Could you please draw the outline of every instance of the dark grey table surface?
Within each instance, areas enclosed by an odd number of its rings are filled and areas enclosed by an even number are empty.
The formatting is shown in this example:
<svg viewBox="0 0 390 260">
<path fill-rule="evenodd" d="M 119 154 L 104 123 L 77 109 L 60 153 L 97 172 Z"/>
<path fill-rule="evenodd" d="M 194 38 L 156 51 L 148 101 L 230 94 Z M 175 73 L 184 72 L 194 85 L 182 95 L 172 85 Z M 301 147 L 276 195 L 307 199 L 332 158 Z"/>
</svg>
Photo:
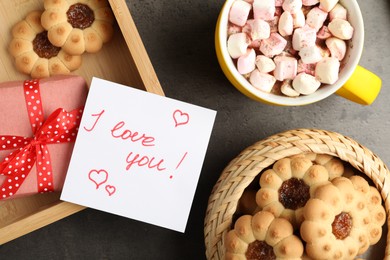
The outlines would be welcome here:
<svg viewBox="0 0 390 260">
<path fill-rule="evenodd" d="M 166 96 L 216 110 L 217 116 L 185 233 L 184 234 L 91 209 L 85 210 L 20 238 L 0 246 L 0 259 L 182 259 L 205 259 L 203 233 L 204 219 L 208 198 L 212 188 L 226 164 L 247 146 L 270 135 L 294 128 L 316 128 L 335 131 L 353 138 L 373 151 L 388 165 L 390 165 L 390 20 L 390 0 L 358 0 L 363 14 L 365 25 L 365 46 L 360 64 L 380 76 L 383 81 L 382 90 L 376 101 L 370 106 L 363 106 L 355 104 L 335 95 L 315 104 L 301 107 L 277 107 L 255 102 L 240 94 L 227 80 L 222 73 L 217 62 L 214 49 L 213 36 L 218 13 L 223 4 L 223 0 L 210 1 L 190 0 L 126 0 Z"/>
</svg>

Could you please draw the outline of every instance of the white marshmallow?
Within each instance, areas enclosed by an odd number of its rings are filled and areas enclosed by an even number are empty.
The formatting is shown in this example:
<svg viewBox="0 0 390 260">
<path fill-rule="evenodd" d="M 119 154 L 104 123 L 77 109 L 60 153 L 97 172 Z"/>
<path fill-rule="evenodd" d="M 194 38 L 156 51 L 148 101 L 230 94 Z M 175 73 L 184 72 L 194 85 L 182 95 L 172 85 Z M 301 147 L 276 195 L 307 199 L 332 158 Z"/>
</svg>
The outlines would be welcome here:
<svg viewBox="0 0 390 260">
<path fill-rule="evenodd" d="M 294 79 L 292 85 L 294 89 L 295 90 L 301 94 L 306 95 L 312 94 L 313 93 L 320 87 L 321 83 L 321 82 L 316 79 L 315 77 L 305 73 L 299 73 Z"/>
<path fill-rule="evenodd" d="M 279 19 L 278 30 L 280 34 L 280 35 L 285 36 L 292 35 L 293 31 L 293 18 L 290 12 L 286 11 L 282 13 Z"/>
<path fill-rule="evenodd" d="M 311 6 L 315 5 L 319 3 L 319 0 L 302 0 L 302 4 L 305 6 Z"/>
<path fill-rule="evenodd" d="M 327 26 L 323 25 L 325 26 L 322 26 L 320 30 L 317 33 L 317 37 L 318 39 L 322 39 L 323 40 L 331 37 L 332 36 Z"/>
<path fill-rule="evenodd" d="M 275 0 L 254 0 L 253 5 L 253 11 L 254 17 L 255 19 L 259 19 L 266 20 L 266 21 L 271 20 L 274 18 L 275 8 Z"/>
<path fill-rule="evenodd" d="M 316 30 L 313 28 L 307 25 L 306 25 L 301 28 L 298 28 L 294 30 L 293 36 L 292 40 L 294 49 L 299 51 L 302 47 L 305 47 L 314 46 L 316 41 Z"/>
<path fill-rule="evenodd" d="M 326 19 L 327 19 L 328 13 L 324 11 L 317 7 L 314 7 L 308 12 L 306 20 L 306 24 L 307 24 L 313 28 L 317 29 L 315 30 L 318 31 L 322 27 Z"/>
<path fill-rule="evenodd" d="M 297 74 L 297 61 L 294 57 L 282 56 L 275 56 L 274 60 L 276 67 L 274 71 L 274 76 L 277 80 L 282 81 L 286 79 L 293 79 Z"/>
<path fill-rule="evenodd" d="M 285 39 L 277 33 L 271 33 L 270 37 L 267 39 L 262 40 L 260 46 L 260 50 L 264 55 L 268 57 L 272 57 L 279 54 L 283 51 L 287 44 L 287 40 Z"/>
<path fill-rule="evenodd" d="M 319 8 L 320 8 L 324 11 L 328 12 L 333 9 L 336 4 L 337 4 L 339 0 L 322 0 L 318 1 L 320 2 Z"/>
<path fill-rule="evenodd" d="M 353 35 L 354 29 L 348 21 L 342 19 L 336 18 L 335 18 L 328 24 L 328 28 L 329 30 L 334 36 L 343 40 L 347 40 L 351 39 Z"/>
<path fill-rule="evenodd" d="M 299 56 L 300 56 L 303 63 L 310 64 L 316 63 L 320 61 L 323 57 L 322 57 L 320 49 L 315 45 L 314 46 L 306 47 L 301 48 L 301 49 L 299 52 Z"/>
<path fill-rule="evenodd" d="M 306 21 L 305 19 L 306 19 L 304 14 L 302 10 L 298 10 L 296 13 L 292 14 L 293 18 L 294 29 L 295 28 L 303 27 L 304 26 Z"/>
<path fill-rule="evenodd" d="M 259 90 L 269 93 L 272 89 L 276 81 L 276 79 L 271 75 L 267 73 L 263 73 L 256 69 L 250 74 L 250 76 L 249 80 L 253 87 L 254 87 Z"/>
<path fill-rule="evenodd" d="M 338 18 L 340 19 L 347 20 L 347 11 L 340 3 L 336 4 L 334 8 L 329 12 L 329 20 L 332 21 L 334 19 Z"/>
<path fill-rule="evenodd" d="M 233 34 L 228 38 L 227 45 L 228 51 L 230 56 L 234 59 L 238 58 L 246 53 L 248 45 L 249 45 L 249 40 L 246 34 L 244 33 L 236 33 L 238 34 Z"/>
<path fill-rule="evenodd" d="M 268 73 L 274 70 L 276 66 L 273 60 L 270 58 L 263 55 L 258 55 L 256 58 L 256 66 L 260 72 L 264 73 Z"/>
<path fill-rule="evenodd" d="M 249 13 L 252 7 L 251 4 L 248 3 L 242 0 L 235 0 L 232 5 L 229 14 L 229 20 L 230 22 L 239 26 L 244 26 L 248 18 Z"/>
<path fill-rule="evenodd" d="M 253 22 L 251 34 L 250 34 L 253 41 L 258 40 L 266 39 L 270 37 L 270 25 L 266 21 L 259 19 L 254 19 Z"/>
<path fill-rule="evenodd" d="M 334 84 L 338 79 L 339 70 L 340 66 L 340 63 L 338 59 L 333 57 L 326 57 L 321 60 L 321 61 L 317 63 L 315 71 L 315 75 L 316 79 L 322 83 L 329 84 Z"/>
<path fill-rule="evenodd" d="M 330 37 L 332 38 L 329 38 L 325 41 L 326 45 L 329 50 L 331 54 L 331 57 L 335 57 L 336 58 L 340 61 L 345 57 L 346 51 L 346 43 L 345 41 L 335 37 Z"/>
<path fill-rule="evenodd" d="M 293 14 L 300 10 L 301 10 L 302 6 L 302 0 L 285 0 L 282 6 L 284 11 L 287 11 Z"/>
<path fill-rule="evenodd" d="M 300 95 L 300 93 L 293 89 L 292 85 L 291 80 L 284 80 L 281 86 L 281 92 L 285 95 L 291 97 L 296 97 Z"/>
<path fill-rule="evenodd" d="M 240 74 L 246 74 L 251 72 L 255 69 L 256 55 L 255 50 L 253 49 L 248 49 L 246 53 L 238 58 L 237 63 L 237 69 Z"/>
</svg>

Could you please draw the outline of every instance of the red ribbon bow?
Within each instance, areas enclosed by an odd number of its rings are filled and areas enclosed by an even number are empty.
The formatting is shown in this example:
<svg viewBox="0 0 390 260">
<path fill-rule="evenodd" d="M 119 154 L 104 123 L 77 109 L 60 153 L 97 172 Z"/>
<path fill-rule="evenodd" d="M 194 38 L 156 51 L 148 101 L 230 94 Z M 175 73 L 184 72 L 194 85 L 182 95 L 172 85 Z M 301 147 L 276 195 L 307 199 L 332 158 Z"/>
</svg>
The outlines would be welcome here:
<svg viewBox="0 0 390 260">
<path fill-rule="evenodd" d="M 38 188 L 38 192 L 49 192 L 54 190 L 53 183 L 53 176 L 50 156 L 47 144 L 71 142 L 75 141 L 82 114 L 82 108 L 68 112 L 61 108 L 56 110 L 44 121 L 43 111 L 38 80 L 29 80 L 24 82 L 24 92 L 28 114 L 33 133 L 33 137 L 24 137 L 8 135 L 0 136 L 0 150 L 13 150 L 0 164 L 0 174 L 6 176 L 6 178 L 0 188 L 0 199 L 4 199 L 13 196 L 18 190 L 30 172 L 36 162 L 36 167 Z"/>
</svg>

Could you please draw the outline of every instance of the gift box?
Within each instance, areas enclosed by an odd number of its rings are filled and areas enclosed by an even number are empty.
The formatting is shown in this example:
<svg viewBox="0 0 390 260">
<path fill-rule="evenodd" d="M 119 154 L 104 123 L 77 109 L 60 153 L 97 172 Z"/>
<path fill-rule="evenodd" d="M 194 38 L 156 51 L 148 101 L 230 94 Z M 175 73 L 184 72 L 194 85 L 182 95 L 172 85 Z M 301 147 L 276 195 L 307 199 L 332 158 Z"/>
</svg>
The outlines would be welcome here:
<svg viewBox="0 0 390 260">
<path fill-rule="evenodd" d="M 0 84 L 0 200 L 20 197 L 43 192 L 58 191 L 62 189 L 81 117 L 88 90 L 85 80 L 79 76 L 58 76 L 46 79 L 6 82 Z"/>
</svg>

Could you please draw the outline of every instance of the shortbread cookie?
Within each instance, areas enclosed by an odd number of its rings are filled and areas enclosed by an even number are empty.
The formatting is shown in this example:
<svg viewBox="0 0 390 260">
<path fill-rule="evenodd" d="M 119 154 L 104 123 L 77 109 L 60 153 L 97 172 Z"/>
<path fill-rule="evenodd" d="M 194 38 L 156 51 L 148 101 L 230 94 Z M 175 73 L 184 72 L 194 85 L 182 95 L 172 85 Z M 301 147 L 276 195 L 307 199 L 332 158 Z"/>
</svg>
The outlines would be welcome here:
<svg viewBox="0 0 390 260">
<path fill-rule="evenodd" d="M 276 162 L 271 169 L 266 170 L 260 177 L 260 188 L 256 195 L 256 202 L 261 210 L 269 211 L 277 217 L 281 217 L 285 218 L 291 222 L 296 230 L 302 221 L 302 210 L 306 203 L 314 192 L 317 186 L 326 183 L 330 180 L 328 168 L 334 170 L 332 159 L 321 161 L 324 165 L 320 165 L 315 161 L 317 156 L 313 154 L 295 156 L 290 158 L 284 158 Z M 342 175 L 342 170 L 333 171 L 332 175 Z"/>
<path fill-rule="evenodd" d="M 379 240 L 378 236 L 379 232 L 377 227 L 383 225 L 385 218 L 384 210 L 381 211 L 378 200 L 378 194 L 372 191 L 367 182 L 361 177 L 353 176 L 357 179 L 353 181 L 344 177 L 338 177 L 332 180 L 332 182 L 318 187 L 312 197 L 306 204 L 303 210 L 304 220 L 301 225 L 300 230 L 301 237 L 306 243 L 306 252 L 309 257 L 316 259 L 352 259 L 356 256 L 365 252 L 371 244 L 375 243 Z M 371 209 L 375 209 L 377 213 L 371 216 Z"/>
<path fill-rule="evenodd" d="M 113 25 L 114 17 L 110 8 L 107 0 L 44 0 L 44 6 L 45 10 L 42 15 L 41 20 L 42 25 L 48 32 L 48 37 L 50 41 L 54 46 L 61 47 L 67 52 L 74 55 L 79 55 L 85 52 L 94 53 L 100 50 L 103 44 L 107 42 L 112 38 L 113 32 Z"/>
<path fill-rule="evenodd" d="M 233 230 L 230 230 L 226 235 L 224 243 L 226 251 L 225 255 L 225 259 L 301 259 L 304 249 L 303 245 L 301 240 L 293 234 L 293 227 L 288 221 L 282 218 L 275 218 L 272 213 L 265 211 L 260 211 L 253 216 L 249 215 L 241 216 L 236 222 Z"/>
<path fill-rule="evenodd" d="M 13 38 L 10 43 L 9 47 L 9 51 L 15 59 L 16 68 L 22 73 L 29 74 L 34 78 L 42 78 L 60 74 L 66 74 L 81 67 L 81 57 L 78 55 L 71 55 L 69 54 L 59 47 L 53 46 L 48 39 L 47 33 L 40 23 L 42 11 L 34 11 L 29 13 L 26 18 L 15 25 L 12 29 L 12 34 Z"/>
</svg>

